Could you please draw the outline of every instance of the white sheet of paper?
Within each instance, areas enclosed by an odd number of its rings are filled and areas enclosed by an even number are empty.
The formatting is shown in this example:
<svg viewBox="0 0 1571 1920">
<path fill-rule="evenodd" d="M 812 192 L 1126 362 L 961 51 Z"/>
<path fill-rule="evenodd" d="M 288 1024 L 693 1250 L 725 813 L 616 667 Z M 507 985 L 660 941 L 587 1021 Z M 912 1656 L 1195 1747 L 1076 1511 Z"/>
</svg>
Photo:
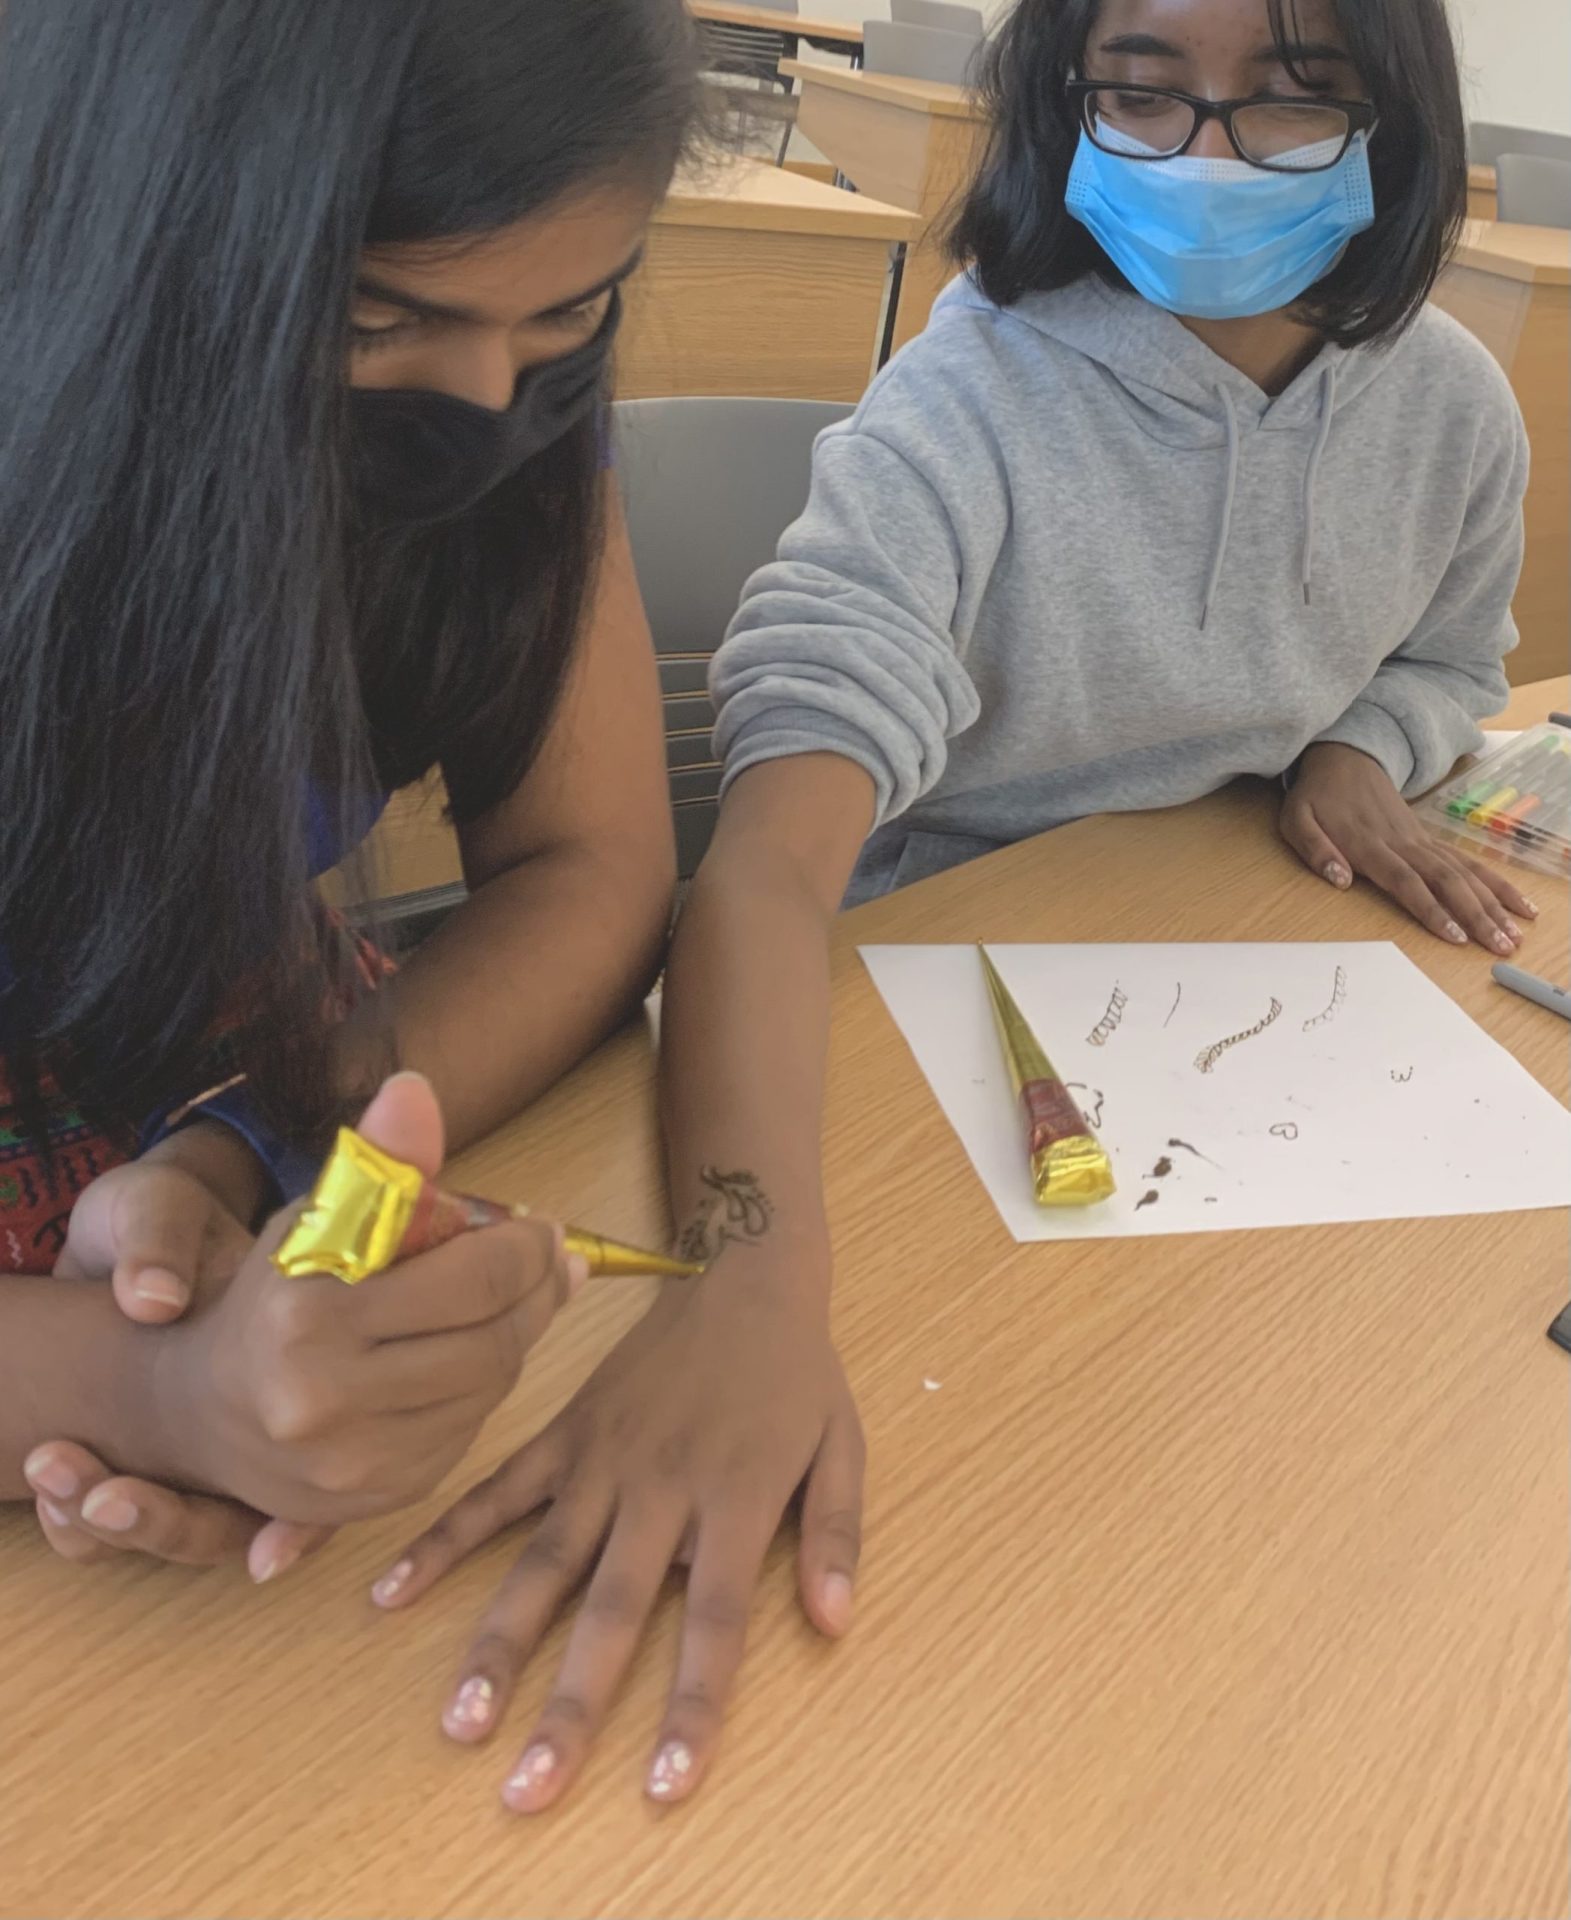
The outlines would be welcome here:
<svg viewBox="0 0 1571 1920">
<path fill-rule="evenodd" d="M 989 946 L 988 952 L 1115 1163 L 1118 1194 L 1089 1209 L 1041 1210 L 1033 1201 L 1021 1117 L 1000 1051 L 976 948 L 968 946 L 871 946 L 860 949 L 873 978 L 1008 1227 L 1018 1241 L 1138 1236 L 1554 1208 L 1571 1202 L 1571 1115 L 1392 944 Z"/>
</svg>

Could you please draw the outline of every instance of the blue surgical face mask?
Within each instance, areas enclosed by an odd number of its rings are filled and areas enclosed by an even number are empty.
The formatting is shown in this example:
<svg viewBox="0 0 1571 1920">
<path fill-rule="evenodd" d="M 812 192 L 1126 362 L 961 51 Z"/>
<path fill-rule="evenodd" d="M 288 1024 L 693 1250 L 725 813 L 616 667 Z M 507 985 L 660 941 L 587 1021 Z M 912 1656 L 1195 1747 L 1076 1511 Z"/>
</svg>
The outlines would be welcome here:
<svg viewBox="0 0 1571 1920">
<path fill-rule="evenodd" d="M 1238 159 L 1140 159 L 1101 150 L 1083 130 L 1066 192 L 1066 209 L 1091 231 L 1103 250 L 1143 298 L 1178 315 L 1217 320 L 1257 316 L 1289 306 L 1333 269 L 1353 237 L 1374 224 L 1374 200 L 1365 132 L 1358 133 L 1337 165 L 1314 172 L 1265 171 Z M 1324 149 L 1304 148 L 1296 158 L 1311 167 L 1336 150 L 1334 142 Z M 1149 150 L 1124 137 L 1130 155 Z"/>
</svg>

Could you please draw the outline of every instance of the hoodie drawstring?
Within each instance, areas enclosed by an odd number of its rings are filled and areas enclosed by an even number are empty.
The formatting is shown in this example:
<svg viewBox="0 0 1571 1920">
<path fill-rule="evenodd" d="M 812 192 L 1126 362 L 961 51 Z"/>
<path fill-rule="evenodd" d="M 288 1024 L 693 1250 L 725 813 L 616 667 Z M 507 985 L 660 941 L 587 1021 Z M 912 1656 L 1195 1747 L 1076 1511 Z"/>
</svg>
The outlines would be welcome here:
<svg viewBox="0 0 1571 1920">
<path fill-rule="evenodd" d="M 1301 580 L 1304 605 L 1312 605 L 1313 571 L 1317 514 L 1316 493 L 1321 465 L 1333 427 L 1337 392 L 1337 367 L 1328 363 L 1321 378 L 1321 407 L 1317 435 L 1305 475 L 1303 502 L 1304 529 Z M 1227 559 L 1238 488 L 1241 451 L 1238 419 L 1233 401 L 1225 388 L 1217 388 L 1226 420 L 1228 467 L 1218 542 L 1206 589 L 1199 625 L 1205 631 Z"/>
<path fill-rule="evenodd" d="M 1226 419 L 1228 454 L 1228 472 L 1217 547 L 1205 594 L 1199 625 L 1201 630 L 1205 630 L 1227 557 L 1238 484 L 1240 455 L 1240 440 L 1237 416 L 1231 397 L 1225 388 L 1218 387 Z"/>
<path fill-rule="evenodd" d="M 1337 374 L 1335 363 L 1331 363 L 1325 368 L 1321 386 L 1321 416 L 1318 433 L 1306 473 L 1304 493 L 1304 538 L 1302 568 L 1302 585 L 1304 605 L 1312 605 L 1313 564 L 1316 527 L 1316 490 L 1320 468 L 1332 429 L 1336 398 Z"/>
</svg>

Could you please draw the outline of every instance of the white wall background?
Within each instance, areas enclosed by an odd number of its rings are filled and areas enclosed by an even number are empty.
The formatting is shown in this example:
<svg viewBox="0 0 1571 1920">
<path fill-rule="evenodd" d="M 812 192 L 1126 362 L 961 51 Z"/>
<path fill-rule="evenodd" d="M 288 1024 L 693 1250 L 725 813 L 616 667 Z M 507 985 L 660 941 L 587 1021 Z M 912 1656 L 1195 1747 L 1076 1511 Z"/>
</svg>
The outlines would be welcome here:
<svg viewBox="0 0 1571 1920">
<path fill-rule="evenodd" d="M 1571 0 L 1449 0 L 1459 40 L 1470 111 L 1478 119 L 1571 134 Z M 801 0 L 805 13 L 854 23 L 889 14 L 887 0 Z M 1011 0 L 974 0 L 991 19 L 1003 13 Z"/>
<path fill-rule="evenodd" d="M 1472 117 L 1486 121 L 1571 134 L 1571 7 L 1566 0 L 1450 0 L 1458 36 Z"/>
</svg>

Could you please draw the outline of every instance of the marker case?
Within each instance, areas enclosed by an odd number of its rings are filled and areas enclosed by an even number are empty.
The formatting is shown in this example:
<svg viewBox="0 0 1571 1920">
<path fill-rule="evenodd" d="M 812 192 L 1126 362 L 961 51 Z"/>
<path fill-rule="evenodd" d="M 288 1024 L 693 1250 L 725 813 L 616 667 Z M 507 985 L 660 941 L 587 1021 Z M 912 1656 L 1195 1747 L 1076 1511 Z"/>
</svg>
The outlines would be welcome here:
<svg viewBox="0 0 1571 1920">
<path fill-rule="evenodd" d="M 1441 833 L 1477 848 L 1495 850 L 1542 872 L 1564 876 L 1571 873 L 1571 730 L 1543 723 L 1484 756 L 1421 801 L 1420 810 Z"/>
</svg>

